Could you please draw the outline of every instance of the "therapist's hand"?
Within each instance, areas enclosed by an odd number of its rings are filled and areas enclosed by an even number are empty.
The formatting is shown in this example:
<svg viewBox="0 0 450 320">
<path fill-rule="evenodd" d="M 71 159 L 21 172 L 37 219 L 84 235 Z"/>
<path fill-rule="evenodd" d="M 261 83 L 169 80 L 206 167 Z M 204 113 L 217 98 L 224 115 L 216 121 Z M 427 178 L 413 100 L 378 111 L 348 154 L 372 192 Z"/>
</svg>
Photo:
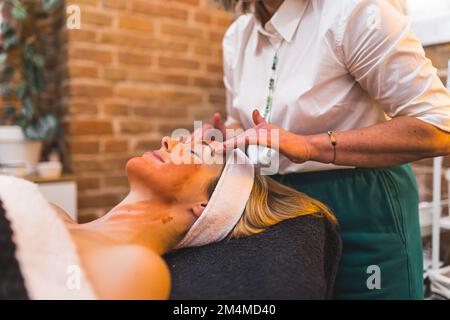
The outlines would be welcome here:
<svg viewBox="0 0 450 320">
<path fill-rule="evenodd" d="M 275 125 L 267 123 L 258 110 L 254 110 L 252 116 L 256 127 L 249 129 L 242 134 L 226 141 L 216 147 L 216 152 L 223 153 L 227 150 L 250 145 L 257 145 L 269 147 L 276 149 L 294 163 L 303 163 L 311 159 L 311 150 L 307 140 L 304 136 L 298 135 L 285 130 Z M 271 139 L 271 130 L 278 130 L 279 139 L 276 142 Z"/>
<path fill-rule="evenodd" d="M 220 113 L 215 113 L 213 116 L 212 123 L 213 127 L 221 132 L 225 141 L 226 137 L 226 128 L 222 120 Z"/>
<path fill-rule="evenodd" d="M 220 113 L 215 113 L 212 118 L 212 124 L 207 123 L 203 124 L 202 128 L 195 130 L 188 140 L 191 139 L 195 139 L 193 140 L 199 141 L 203 140 L 208 130 L 210 130 L 214 129 L 219 130 L 222 134 L 223 139 L 225 140 L 226 128 L 222 121 L 222 119 Z"/>
</svg>

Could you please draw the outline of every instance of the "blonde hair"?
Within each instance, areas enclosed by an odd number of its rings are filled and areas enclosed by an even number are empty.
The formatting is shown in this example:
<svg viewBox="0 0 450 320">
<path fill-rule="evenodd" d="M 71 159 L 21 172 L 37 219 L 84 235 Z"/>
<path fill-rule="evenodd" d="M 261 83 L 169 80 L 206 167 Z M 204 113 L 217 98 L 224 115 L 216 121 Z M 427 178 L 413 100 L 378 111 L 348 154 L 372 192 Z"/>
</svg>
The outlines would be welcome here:
<svg viewBox="0 0 450 320">
<path fill-rule="evenodd" d="M 337 226 L 337 221 L 335 217 L 327 207 L 327 206 L 303 193 L 284 185 L 269 177 L 256 173 L 253 187 L 248 201 L 246 207 L 242 216 L 230 234 L 229 238 L 236 238 L 250 236 L 262 232 L 267 228 L 285 220 L 296 218 L 302 216 L 311 216 L 319 218 L 326 218 L 333 226 Z M 208 188 L 207 193 L 211 196 L 218 181 L 214 181 Z"/>
</svg>

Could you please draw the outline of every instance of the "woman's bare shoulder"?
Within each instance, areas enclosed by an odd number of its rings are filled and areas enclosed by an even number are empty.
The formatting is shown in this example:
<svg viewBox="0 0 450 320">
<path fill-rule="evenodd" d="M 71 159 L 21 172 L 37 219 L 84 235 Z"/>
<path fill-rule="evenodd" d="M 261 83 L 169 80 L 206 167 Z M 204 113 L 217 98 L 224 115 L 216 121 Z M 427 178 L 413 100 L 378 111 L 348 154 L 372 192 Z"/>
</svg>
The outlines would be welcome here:
<svg viewBox="0 0 450 320">
<path fill-rule="evenodd" d="M 55 212 L 64 222 L 69 223 L 75 223 L 65 210 L 60 207 L 59 206 L 52 203 L 50 203 L 50 205 L 54 210 Z"/>
<path fill-rule="evenodd" d="M 86 257 L 88 262 L 87 270 L 93 285 L 100 299 L 155 299 L 161 300 L 169 298 L 170 288 L 170 273 L 168 267 L 162 257 L 150 250 L 142 246 L 136 245 L 115 245 L 113 246 L 101 247 L 91 252 L 90 257 Z"/>
</svg>

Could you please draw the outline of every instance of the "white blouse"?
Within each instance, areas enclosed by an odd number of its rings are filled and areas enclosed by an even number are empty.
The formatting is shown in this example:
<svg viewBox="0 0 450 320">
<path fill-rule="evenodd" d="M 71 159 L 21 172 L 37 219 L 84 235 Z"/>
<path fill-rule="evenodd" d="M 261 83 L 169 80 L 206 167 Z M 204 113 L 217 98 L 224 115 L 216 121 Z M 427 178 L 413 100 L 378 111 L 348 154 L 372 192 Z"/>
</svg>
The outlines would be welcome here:
<svg viewBox="0 0 450 320">
<path fill-rule="evenodd" d="M 227 116 L 226 125 L 239 124 L 245 129 L 253 127 L 251 112 L 256 107 L 263 111 L 265 107 L 274 52 L 279 48 L 279 61 L 270 122 L 294 133 L 305 135 L 325 133 L 329 130 L 344 131 L 376 124 L 397 116 L 413 116 L 450 133 L 450 95 L 436 74 L 436 70 L 426 57 L 420 42 L 410 29 L 410 19 L 401 13 L 395 0 L 286 0 L 264 28 L 252 14 L 241 15 L 228 29 L 223 40 L 224 64 L 224 82 L 227 92 Z M 336 169 L 345 167 L 309 161 L 303 164 L 294 164 L 284 157 L 280 159 L 279 173 L 299 172 Z"/>
</svg>

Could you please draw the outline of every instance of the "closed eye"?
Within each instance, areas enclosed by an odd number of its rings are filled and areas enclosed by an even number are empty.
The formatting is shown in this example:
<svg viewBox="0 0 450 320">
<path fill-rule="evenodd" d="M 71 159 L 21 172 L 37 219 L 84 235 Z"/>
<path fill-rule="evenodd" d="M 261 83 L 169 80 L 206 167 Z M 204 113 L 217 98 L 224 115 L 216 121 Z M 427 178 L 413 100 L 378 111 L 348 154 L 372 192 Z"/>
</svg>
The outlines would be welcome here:
<svg viewBox="0 0 450 320">
<path fill-rule="evenodd" d="M 193 150 L 191 150 L 191 154 L 195 155 L 196 156 L 201 159 L 201 157 Z"/>
<path fill-rule="evenodd" d="M 202 145 L 203 145 L 209 148 L 211 152 L 211 156 L 214 156 L 215 152 L 215 151 L 210 144 L 209 145 L 206 141 L 202 140 L 204 141 L 201 141 Z M 201 159 L 203 158 L 197 153 L 193 150 L 191 148 L 191 154 L 192 154 L 196 156 Z M 184 142 L 185 144 L 187 143 L 185 142 Z"/>
<path fill-rule="evenodd" d="M 202 141 L 202 144 L 206 146 L 210 149 L 211 153 L 211 156 L 215 156 L 215 151 L 212 146 L 205 141 Z"/>
</svg>

